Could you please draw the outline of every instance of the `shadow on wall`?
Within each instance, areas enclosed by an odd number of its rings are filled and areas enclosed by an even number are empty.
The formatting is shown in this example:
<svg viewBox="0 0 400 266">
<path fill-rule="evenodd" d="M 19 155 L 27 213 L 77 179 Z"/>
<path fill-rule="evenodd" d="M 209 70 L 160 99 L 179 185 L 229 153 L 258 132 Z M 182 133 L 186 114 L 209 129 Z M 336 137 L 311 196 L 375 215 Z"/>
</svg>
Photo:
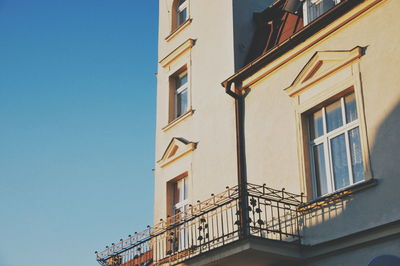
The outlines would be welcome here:
<svg viewBox="0 0 400 266">
<path fill-rule="evenodd" d="M 367 266 L 399 266 L 400 264 L 400 258 L 390 255 L 382 255 L 373 259 Z"/>
<path fill-rule="evenodd" d="M 371 139 L 369 134 L 370 145 L 372 145 L 370 152 L 370 159 L 373 177 L 377 181 L 377 185 L 363 189 L 354 193 L 349 193 L 349 191 L 345 191 L 323 202 L 320 202 L 308 207 L 303 213 L 302 225 L 303 227 L 303 242 L 307 245 L 312 245 L 331 240 L 399 220 L 400 216 L 399 192 L 400 188 L 400 100 L 397 104 L 381 123 L 379 126 L 375 139 Z M 365 258 L 365 265 L 370 261 L 372 257 L 380 254 L 370 254 L 370 258 Z"/>
</svg>

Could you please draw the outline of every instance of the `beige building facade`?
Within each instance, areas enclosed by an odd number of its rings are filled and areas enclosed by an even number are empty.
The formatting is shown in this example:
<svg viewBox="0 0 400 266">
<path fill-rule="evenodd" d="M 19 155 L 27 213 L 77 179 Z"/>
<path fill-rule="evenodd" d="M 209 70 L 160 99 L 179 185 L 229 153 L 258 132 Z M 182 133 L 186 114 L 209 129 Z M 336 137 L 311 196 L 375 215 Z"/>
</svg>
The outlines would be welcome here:
<svg viewBox="0 0 400 266">
<path fill-rule="evenodd" d="M 104 265 L 325 265 L 371 265 L 400 265 L 400 139 L 400 78 L 398 67 L 400 60 L 400 22 L 397 17 L 400 12 L 400 0 L 217 0 L 161 0 L 159 8 L 159 64 L 158 68 L 154 226 L 97 254 L 98 261 Z"/>
</svg>

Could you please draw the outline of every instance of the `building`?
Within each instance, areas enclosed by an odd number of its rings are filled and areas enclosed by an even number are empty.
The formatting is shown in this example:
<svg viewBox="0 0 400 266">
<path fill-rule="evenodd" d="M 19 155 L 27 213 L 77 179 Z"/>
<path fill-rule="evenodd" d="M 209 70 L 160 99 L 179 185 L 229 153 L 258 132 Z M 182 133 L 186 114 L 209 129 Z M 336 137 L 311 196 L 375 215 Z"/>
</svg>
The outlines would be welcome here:
<svg viewBox="0 0 400 266">
<path fill-rule="evenodd" d="M 400 0 L 220 0 L 162 0 L 160 7 L 155 188 L 154 226 L 115 244 L 97 254 L 98 261 L 104 265 L 319 265 L 400 265 L 400 197 L 397 190 L 400 184 L 400 142 L 397 135 L 400 130 L 400 76 L 397 69 L 400 56 L 400 23 L 397 17 L 400 11 Z"/>
</svg>

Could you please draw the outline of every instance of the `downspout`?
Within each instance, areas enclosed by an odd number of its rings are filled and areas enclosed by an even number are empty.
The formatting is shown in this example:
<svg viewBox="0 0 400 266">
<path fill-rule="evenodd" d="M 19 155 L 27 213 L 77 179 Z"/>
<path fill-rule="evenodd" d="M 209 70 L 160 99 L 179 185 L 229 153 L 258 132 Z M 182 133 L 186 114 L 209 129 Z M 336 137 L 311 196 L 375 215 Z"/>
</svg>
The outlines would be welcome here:
<svg viewBox="0 0 400 266">
<path fill-rule="evenodd" d="M 228 82 L 222 84 L 225 88 L 226 93 L 232 97 L 235 101 L 235 122 L 236 142 L 237 164 L 237 171 L 239 199 L 239 238 L 242 239 L 246 238 L 250 235 L 249 220 L 248 202 L 247 181 L 247 171 L 246 167 L 245 146 L 244 124 L 245 112 L 245 107 L 244 103 L 245 99 L 245 94 L 242 93 L 241 86 L 241 82 L 239 83 L 235 82 L 235 91 L 232 91 L 231 88 L 233 82 Z"/>
</svg>

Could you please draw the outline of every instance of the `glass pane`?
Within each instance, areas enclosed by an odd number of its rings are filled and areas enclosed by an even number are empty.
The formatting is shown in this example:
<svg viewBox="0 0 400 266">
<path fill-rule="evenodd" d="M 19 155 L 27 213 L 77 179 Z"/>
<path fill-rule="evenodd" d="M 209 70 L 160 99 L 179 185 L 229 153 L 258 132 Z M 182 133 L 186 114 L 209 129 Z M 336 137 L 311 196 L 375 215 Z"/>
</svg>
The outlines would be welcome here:
<svg viewBox="0 0 400 266">
<path fill-rule="evenodd" d="M 180 202 L 180 189 L 179 182 L 173 184 L 174 186 L 174 198 L 173 205 L 175 205 Z"/>
<path fill-rule="evenodd" d="M 183 179 L 184 183 L 184 193 L 183 198 L 184 196 L 184 200 L 188 199 L 188 183 L 186 179 Z"/>
<path fill-rule="evenodd" d="M 328 188 L 326 172 L 324 149 L 323 144 L 318 145 L 313 147 L 314 163 L 317 186 L 317 196 L 321 196 L 328 193 Z"/>
<path fill-rule="evenodd" d="M 331 146 L 332 166 L 335 184 L 335 189 L 339 189 L 349 185 L 350 184 L 349 177 L 347 157 L 346 151 L 345 140 L 345 136 L 346 135 L 342 134 L 332 139 L 331 140 Z"/>
<path fill-rule="evenodd" d="M 347 123 L 349 123 L 357 119 L 358 118 L 356 104 L 354 93 L 353 94 L 346 96 L 345 99 L 346 118 Z"/>
<path fill-rule="evenodd" d="M 349 131 L 349 141 L 351 157 L 353 175 L 354 183 L 364 180 L 364 169 L 362 156 L 361 149 L 360 137 L 359 133 L 359 129 L 358 127 Z"/>
<path fill-rule="evenodd" d="M 181 116 L 183 114 L 187 111 L 188 105 L 188 95 L 187 90 L 185 90 L 183 91 L 177 95 L 177 117 Z"/>
<path fill-rule="evenodd" d="M 184 9 L 178 12 L 177 26 L 179 26 L 183 24 L 187 19 L 187 10 L 185 7 Z"/>
<path fill-rule="evenodd" d="M 327 127 L 327 131 L 329 132 L 333 130 L 342 126 L 343 124 L 342 113 L 341 109 L 341 105 L 340 100 L 331 104 L 326 107 L 326 113 Z"/>
<path fill-rule="evenodd" d="M 323 13 L 322 5 L 321 1 L 320 3 L 310 3 L 308 11 L 309 12 L 308 16 L 309 18 L 309 22 L 310 22 L 314 20 Z"/>
<path fill-rule="evenodd" d="M 323 12 L 325 12 L 335 6 L 335 1 L 333 0 L 324 0 L 322 1 L 323 5 Z"/>
<path fill-rule="evenodd" d="M 312 116 L 310 119 L 310 136 L 311 140 L 323 135 L 323 125 L 322 110 L 320 110 L 312 114 Z"/>
<path fill-rule="evenodd" d="M 186 84 L 188 79 L 187 78 L 187 73 L 185 72 L 181 75 L 177 76 L 176 81 L 176 89 L 180 88 L 182 85 Z"/>
</svg>

